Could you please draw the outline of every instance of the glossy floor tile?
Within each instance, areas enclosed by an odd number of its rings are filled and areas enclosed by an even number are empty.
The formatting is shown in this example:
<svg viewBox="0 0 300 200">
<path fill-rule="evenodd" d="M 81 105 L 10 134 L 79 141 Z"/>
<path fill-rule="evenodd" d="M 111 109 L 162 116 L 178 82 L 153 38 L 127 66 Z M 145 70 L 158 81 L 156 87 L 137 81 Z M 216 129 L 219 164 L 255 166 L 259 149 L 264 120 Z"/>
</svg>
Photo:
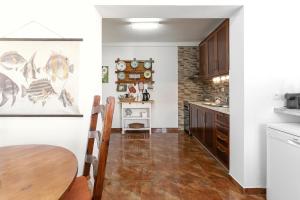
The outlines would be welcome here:
<svg viewBox="0 0 300 200">
<path fill-rule="evenodd" d="M 244 195 L 239 190 L 229 179 L 227 175 L 227 171 L 193 138 L 181 133 L 153 134 L 149 137 L 149 134 L 139 133 L 122 135 L 120 134 L 112 134 L 110 144 L 106 172 L 105 184 L 102 199 L 107 200 L 264 200 L 264 196 L 254 195 Z"/>
</svg>

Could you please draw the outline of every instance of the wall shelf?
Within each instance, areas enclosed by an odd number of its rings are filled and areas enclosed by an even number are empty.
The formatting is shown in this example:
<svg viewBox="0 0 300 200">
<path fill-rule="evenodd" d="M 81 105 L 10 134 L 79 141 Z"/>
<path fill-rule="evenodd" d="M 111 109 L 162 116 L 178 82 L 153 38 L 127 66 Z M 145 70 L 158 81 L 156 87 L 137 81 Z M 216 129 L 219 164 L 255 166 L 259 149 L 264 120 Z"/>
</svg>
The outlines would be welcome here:
<svg viewBox="0 0 300 200">
<path fill-rule="evenodd" d="M 115 73 L 119 73 L 122 72 L 132 74 L 144 74 L 145 71 L 135 70 L 137 71 L 131 70 L 132 71 L 127 70 L 121 71 L 117 70 L 116 72 L 115 70 Z M 150 70 L 152 74 L 153 72 L 154 74 L 154 70 Z"/>
<path fill-rule="evenodd" d="M 134 80 L 119 80 L 114 83 L 116 83 L 120 84 L 121 83 L 130 83 L 128 84 L 132 83 L 130 84 L 142 82 L 146 83 L 150 83 L 154 84 L 154 81 L 148 80 L 141 80 L 138 79 Z"/>
<path fill-rule="evenodd" d="M 150 118 L 149 117 L 145 118 L 139 117 L 123 117 L 124 120 L 149 120 Z"/>
<path fill-rule="evenodd" d="M 300 117 L 300 109 L 289 109 L 285 107 L 281 107 L 279 108 L 274 108 L 274 112 L 276 113 L 289 115 L 293 116 L 297 116 Z"/>
<path fill-rule="evenodd" d="M 120 79 L 117 75 L 117 81 L 114 83 L 119 84 L 130 84 L 134 83 L 135 84 L 140 82 L 149 83 L 154 83 L 153 79 L 153 75 L 154 71 L 152 67 L 152 65 L 154 62 L 151 58 L 148 60 L 135 60 L 137 59 L 129 60 L 120 60 L 119 58 L 115 61 L 118 65 L 119 62 L 125 62 L 126 67 L 125 68 L 123 71 L 118 70 L 118 68 L 116 68 L 115 73 L 117 74 L 121 73 L 121 72 L 125 74 L 124 78 Z M 145 75 L 146 70 L 151 72 L 150 77 L 146 78 Z M 138 62 L 136 67 L 132 67 L 130 63 L 134 61 Z M 146 68 L 145 67 L 144 65 L 146 61 L 149 62 L 151 62 L 151 66 L 150 66 Z M 133 74 L 139 74 L 139 77 L 137 78 L 133 78 L 129 77 Z"/>
</svg>

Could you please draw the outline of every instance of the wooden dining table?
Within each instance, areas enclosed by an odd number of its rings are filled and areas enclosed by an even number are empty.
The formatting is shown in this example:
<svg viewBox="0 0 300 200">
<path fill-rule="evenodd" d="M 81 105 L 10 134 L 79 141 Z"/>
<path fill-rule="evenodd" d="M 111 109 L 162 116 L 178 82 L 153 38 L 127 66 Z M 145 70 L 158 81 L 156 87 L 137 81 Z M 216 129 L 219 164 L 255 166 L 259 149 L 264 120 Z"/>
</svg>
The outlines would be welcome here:
<svg viewBox="0 0 300 200">
<path fill-rule="evenodd" d="M 70 151 L 62 147 L 47 145 L 18 145 L 12 146 L 0 147 L 0 200 L 56 200 L 61 199 L 71 186 L 76 177 L 78 164 L 75 155 Z"/>
</svg>

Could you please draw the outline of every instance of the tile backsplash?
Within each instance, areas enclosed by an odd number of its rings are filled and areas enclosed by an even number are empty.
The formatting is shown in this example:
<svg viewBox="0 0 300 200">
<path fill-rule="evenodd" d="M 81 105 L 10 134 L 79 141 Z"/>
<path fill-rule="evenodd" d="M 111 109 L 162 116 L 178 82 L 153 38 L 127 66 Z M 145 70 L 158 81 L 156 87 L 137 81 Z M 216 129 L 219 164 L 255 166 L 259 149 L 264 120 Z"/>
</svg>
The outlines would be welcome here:
<svg viewBox="0 0 300 200">
<path fill-rule="evenodd" d="M 188 101 L 202 101 L 206 99 L 213 101 L 218 97 L 224 102 L 228 99 L 229 95 L 229 85 L 228 81 L 223 82 L 219 83 L 215 83 L 211 80 L 207 80 L 203 81 L 198 77 L 199 67 L 198 65 L 199 61 L 199 48 L 196 46 L 190 46 L 186 47 L 182 46 L 178 48 L 178 116 L 178 124 L 180 129 L 183 130 L 184 121 L 183 116 L 183 102 L 187 100 Z"/>
</svg>

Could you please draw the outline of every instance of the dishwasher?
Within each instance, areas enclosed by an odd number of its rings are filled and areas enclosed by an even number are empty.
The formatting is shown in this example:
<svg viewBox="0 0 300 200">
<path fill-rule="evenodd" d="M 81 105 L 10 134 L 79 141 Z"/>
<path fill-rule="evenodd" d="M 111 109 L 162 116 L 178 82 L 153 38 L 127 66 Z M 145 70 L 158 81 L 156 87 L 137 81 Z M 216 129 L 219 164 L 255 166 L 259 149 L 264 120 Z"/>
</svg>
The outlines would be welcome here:
<svg viewBox="0 0 300 200">
<path fill-rule="evenodd" d="M 300 123 L 279 123 L 277 124 L 269 124 L 267 127 L 267 200 L 300 200 Z"/>
</svg>

